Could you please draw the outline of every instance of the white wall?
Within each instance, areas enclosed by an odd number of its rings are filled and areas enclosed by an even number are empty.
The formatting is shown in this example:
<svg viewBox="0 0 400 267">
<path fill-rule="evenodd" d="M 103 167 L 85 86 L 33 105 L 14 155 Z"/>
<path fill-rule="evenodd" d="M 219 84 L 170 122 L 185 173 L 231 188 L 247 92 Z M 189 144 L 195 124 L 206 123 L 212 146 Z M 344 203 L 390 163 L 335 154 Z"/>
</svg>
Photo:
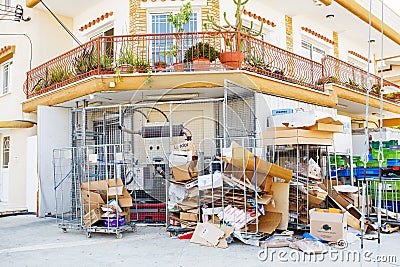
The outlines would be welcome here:
<svg viewBox="0 0 400 267">
<path fill-rule="evenodd" d="M 37 148 L 37 136 L 32 136 L 27 138 L 26 143 L 26 153 L 27 157 L 26 168 L 26 207 L 28 210 L 28 212 L 37 212 L 37 193 L 39 189 L 38 183 Z"/>
<path fill-rule="evenodd" d="M 43 216 L 49 213 L 54 214 L 55 208 L 54 180 L 53 163 L 53 149 L 70 147 L 71 134 L 71 114 L 70 109 L 62 108 L 39 106 L 38 113 L 38 141 L 37 146 L 38 158 L 38 173 L 40 185 L 39 200 L 39 216 Z"/>
</svg>

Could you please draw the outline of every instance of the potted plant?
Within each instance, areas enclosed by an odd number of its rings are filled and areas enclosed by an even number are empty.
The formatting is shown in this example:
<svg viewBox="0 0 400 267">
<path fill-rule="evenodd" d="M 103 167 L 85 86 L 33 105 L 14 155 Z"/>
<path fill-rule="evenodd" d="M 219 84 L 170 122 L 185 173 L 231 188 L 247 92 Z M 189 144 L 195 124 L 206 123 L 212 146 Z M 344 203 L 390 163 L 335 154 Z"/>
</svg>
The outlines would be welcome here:
<svg viewBox="0 0 400 267">
<path fill-rule="evenodd" d="M 117 73 L 132 73 L 134 72 L 135 56 L 133 52 L 134 51 L 132 46 L 130 43 L 124 42 L 121 46 L 119 57 L 116 68 Z"/>
<path fill-rule="evenodd" d="M 182 55 L 183 57 L 182 51 L 183 43 L 182 34 L 180 34 L 184 32 L 184 25 L 188 23 L 193 12 L 190 1 L 186 4 L 184 4 L 176 14 L 170 13 L 167 19 L 168 22 L 172 23 L 172 24 L 176 31 L 175 38 L 175 43 L 169 52 L 176 58 L 176 62 L 174 64 L 174 71 L 184 71 L 184 63 L 180 61 L 182 61 Z M 174 52 L 171 51 L 173 48 Z"/>
<path fill-rule="evenodd" d="M 210 69 L 210 62 L 217 60 L 215 59 L 219 57 L 219 52 L 215 50 L 215 48 L 208 43 L 207 42 L 205 43 L 199 42 L 188 49 L 185 53 L 185 62 L 193 62 L 193 69 L 196 71 L 206 71 Z"/>
<path fill-rule="evenodd" d="M 149 73 L 150 71 L 150 66 L 149 62 L 145 60 L 141 57 L 139 57 L 134 61 L 134 65 L 136 72 L 141 73 Z"/>
<path fill-rule="evenodd" d="M 168 64 L 164 61 L 157 61 L 155 62 L 154 63 L 154 68 L 155 72 L 162 72 L 166 69 L 167 65 Z"/>
<path fill-rule="evenodd" d="M 233 0 L 236 6 L 236 10 L 235 14 L 236 22 L 233 24 L 228 21 L 226 12 L 224 12 L 224 17 L 225 21 L 228 26 L 225 27 L 217 24 L 212 16 L 208 15 L 208 20 L 213 30 L 221 32 L 225 42 L 225 44 L 229 49 L 229 51 L 222 52 L 219 58 L 222 64 L 231 69 L 236 69 L 241 68 L 242 63 L 244 59 L 246 50 L 247 50 L 248 52 L 249 48 L 246 49 L 246 41 L 244 37 L 241 33 L 245 34 L 243 35 L 257 36 L 261 35 L 263 27 L 263 21 L 260 26 L 259 31 L 254 33 L 253 28 L 253 22 L 250 28 L 244 28 L 242 22 L 242 15 L 246 5 L 250 0 Z M 207 30 L 208 25 L 204 24 L 204 25 Z"/>
</svg>

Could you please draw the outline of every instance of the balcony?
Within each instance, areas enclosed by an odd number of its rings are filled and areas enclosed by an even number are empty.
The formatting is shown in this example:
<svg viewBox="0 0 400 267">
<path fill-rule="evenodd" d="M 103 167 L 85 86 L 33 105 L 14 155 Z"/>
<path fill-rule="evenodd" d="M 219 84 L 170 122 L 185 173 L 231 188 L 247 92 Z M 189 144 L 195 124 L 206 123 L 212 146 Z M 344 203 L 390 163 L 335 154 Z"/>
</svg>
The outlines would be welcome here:
<svg viewBox="0 0 400 267">
<path fill-rule="evenodd" d="M 261 75 L 310 88 L 320 91 L 324 91 L 323 80 L 323 65 L 272 45 L 256 38 L 237 32 L 197 32 L 195 33 L 153 34 L 106 37 L 99 37 L 49 61 L 35 68 L 28 72 L 24 88 L 27 99 L 33 98 L 96 75 L 115 75 L 118 79 L 122 74 L 126 75 L 138 73 L 145 73 L 152 75 L 157 73 L 180 72 L 228 71 L 240 69 L 249 71 Z M 211 62 L 206 61 L 202 58 L 209 58 Z"/>
<path fill-rule="evenodd" d="M 368 72 L 356 67 L 350 64 L 330 56 L 326 56 L 322 61 L 324 68 L 324 83 L 333 83 L 361 93 L 366 94 L 368 86 L 367 82 L 368 80 Z M 381 82 L 381 78 L 373 74 L 369 74 L 370 88 L 370 93 L 372 96 L 379 97 L 380 96 Z M 393 103 L 400 103 L 400 93 L 391 93 L 389 94 L 384 94 L 383 99 Z M 391 82 L 387 80 L 383 79 L 383 88 L 389 87 L 396 91 L 400 92 L 400 86 Z"/>
<path fill-rule="evenodd" d="M 24 88 L 27 99 L 32 99 L 43 94 L 61 89 L 94 76 L 108 77 L 115 77 L 118 82 L 122 76 L 132 76 L 143 75 L 150 77 L 159 73 L 193 73 L 198 72 L 205 73 L 210 72 L 227 73 L 233 70 L 242 70 L 255 73 L 260 77 L 296 86 L 311 89 L 315 92 L 324 92 L 325 84 L 330 83 L 365 94 L 367 86 L 367 72 L 331 56 L 324 58 L 321 64 L 275 46 L 254 37 L 238 32 L 197 32 L 192 33 L 152 34 L 104 37 L 99 37 L 49 61 L 35 68 L 28 72 Z M 379 77 L 370 74 L 373 95 L 379 96 Z M 383 85 L 398 89 L 399 86 L 384 80 Z M 384 97 L 390 103 L 398 103 L 395 94 L 394 98 Z"/>
</svg>

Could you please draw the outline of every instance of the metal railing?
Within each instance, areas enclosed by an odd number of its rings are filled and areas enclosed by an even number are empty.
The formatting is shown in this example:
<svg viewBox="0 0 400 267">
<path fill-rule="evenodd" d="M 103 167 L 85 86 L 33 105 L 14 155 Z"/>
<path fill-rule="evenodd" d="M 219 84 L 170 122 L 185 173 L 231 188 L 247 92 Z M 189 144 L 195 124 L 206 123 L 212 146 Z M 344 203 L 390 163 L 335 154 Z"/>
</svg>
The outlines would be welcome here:
<svg viewBox="0 0 400 267">
<path fill-rule="evenodd" d="M 59 56 L 33 69 L 27 73 L 27 79 L 24 86 L 24 91 L 28 99 L 56 89 L 94 75 L 107 74 L 117 74 L 144 73 L 190 71 L 198 71 L 243 69 L 277 79 L 313 88 L 319 90 L 323 90 L 323 65 L 272 45 L 266 42 L 239 32 L 196 32 L 194 33 L 147 34 L 105 37 L 99 37 Z M 210 58 L 211 63 L 200 58 Z M 238 55 L 239 61 L 235 60 Z"/>
<path fill-rule="evenodd" d="M 350 89 L 364 93 L 366 93 L 368 86 L 367 84 L 368 72 L 362 69 L 348 63 L 340 60 L 331 56 L 327 56 L 321 60 L 324 67 L 324 83 L 333 83 L 338 84 Z M 371 89 L 370 93 L 375 96 L 379 97 L 381 84 L 380 77 L 370 73 L 370 85 Z M 400 86 L 393 83 L 389 81 L 384 79 L 383 82 L 383 88 L 388 86 L 400 89 Z M 396 102 L 395 99 L 384 96 L 384 99 L 394 102 Z"/>
</svg>

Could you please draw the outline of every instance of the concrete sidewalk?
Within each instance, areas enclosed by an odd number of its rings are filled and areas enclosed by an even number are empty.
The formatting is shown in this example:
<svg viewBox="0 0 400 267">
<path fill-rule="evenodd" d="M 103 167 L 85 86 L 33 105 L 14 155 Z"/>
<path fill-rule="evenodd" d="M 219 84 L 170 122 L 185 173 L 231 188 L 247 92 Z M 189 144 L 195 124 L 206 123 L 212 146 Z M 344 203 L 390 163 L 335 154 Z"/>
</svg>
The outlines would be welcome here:
<svg viewBox="0 0 400 267">
<path fill-rule="evenodd" d="M 5 202 L 0 202 L 0 216 L 4 215 L 8 215 L 12 214 L 28 212 L 28 210 L 26 207 L 11 205 Z"/>
<path fill-rule="evenodd" d="M 90 239 L 82 231 L 70 230 L 66 233 L 59 229 L 54 218 L 37 218 L 31 215 L 21 215 L 0 218 L 0 252 L 1 266 L 128 266 L 216 266 L 286 266 L 290 265 L 313 266 L 319 265 L 330 266 L 400 266 L 400 232 L 389 235 L 383 235 L 382 245 L 378 245 L 376 241 L 367 241 L 364 251 L 359 250 L 359 240 L 349 246 L 347 250 L 361 253 L 370 252 L 373 260 L 379 255 L 396 255 L 396 262 L 392 263 L 353 262 L 346 259 L 334 258 L 324 253 L 324 262 L 316 262 L 312 260 L 299 260 L 293 261 L 294 256 L 285 262 L 284 251 L 288 255 L 297 253 L 304 254 L 292 249 L 280 249 L 268 250 L 269 255 L 274 251 L 273 255 L 265 261 L 260 261 L 257 256 L 261 248 L 245 245 L 237 241 L 229 245 L 228 249 L 219 249 L 192 244 L 187 240 L 181 240 L 170 238 L 163 227 L 139 227 L 136 233 L 124 233 L 123 239 L 116 239 L 115 235 L 99 234 L 94 233 Z M 344 251 L 338 251 L 339 256 Z"/>
</svg>

